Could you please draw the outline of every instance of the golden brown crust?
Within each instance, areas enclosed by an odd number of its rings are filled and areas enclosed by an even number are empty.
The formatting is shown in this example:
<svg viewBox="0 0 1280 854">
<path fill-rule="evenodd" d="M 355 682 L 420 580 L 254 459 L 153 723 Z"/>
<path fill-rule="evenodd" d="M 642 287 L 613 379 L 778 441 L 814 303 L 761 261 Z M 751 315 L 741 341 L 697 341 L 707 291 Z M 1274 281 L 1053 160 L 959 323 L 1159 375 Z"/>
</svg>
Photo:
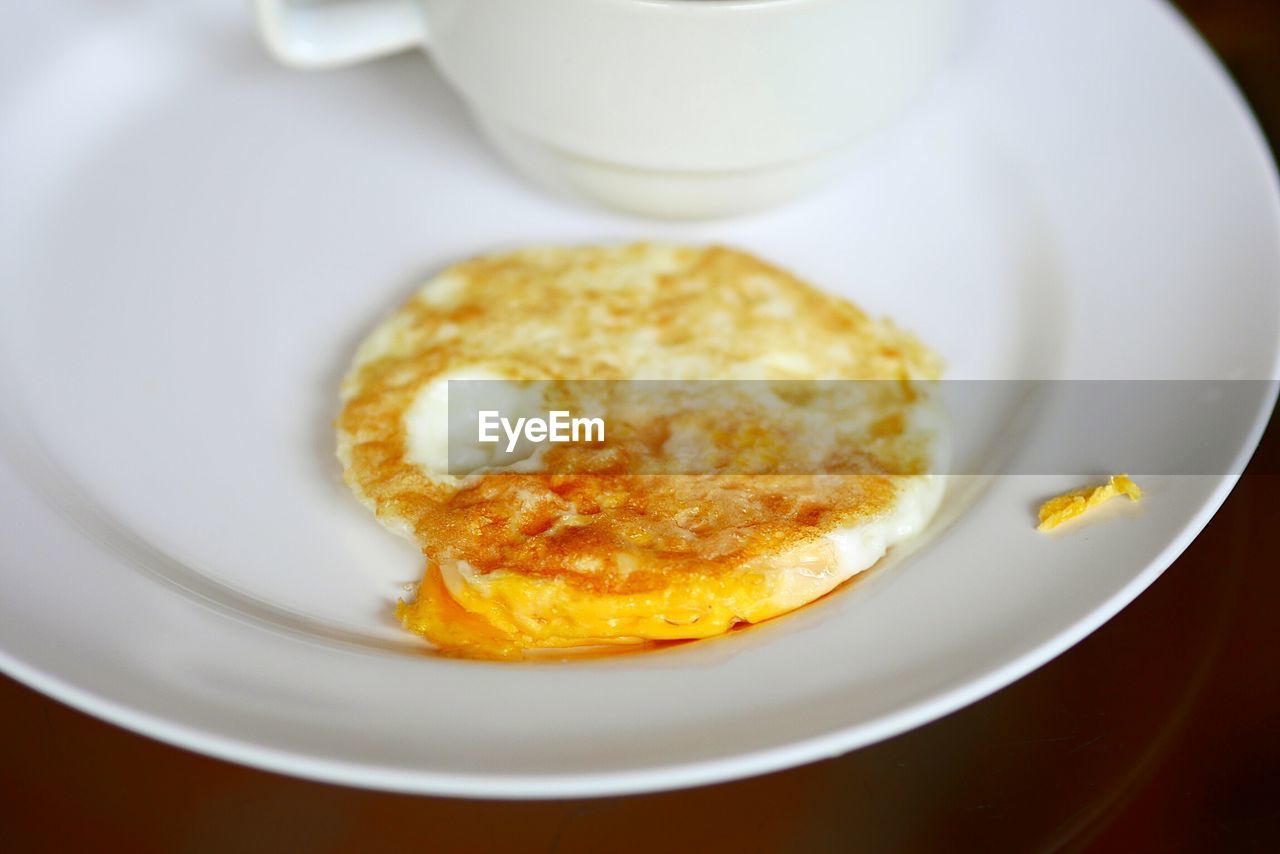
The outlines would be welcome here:
<svg viewBox="0 0 1280 854">
<path fill-rule="evenodd" d="M 745 378 L 798 379 L 933 379 L 940 372 L 937 358 L 909 335 L 745 253 L 721 247 L 634 246 L 527 250 L 466 261 L 431 282 L 366 342 L 343 386 L 345 405 L 336 423 L 346 481 L 385 523 L 409 531 L 431 561 L 466 565 L 479 576 L 500 571 L 557 580 L 596 594 L 630 594 L 669 587 L 677 577 L 709 577 L 741 569 L 800 546 L 851 520 L 885 511 L 894 499 L 894 478 L 888 476 L 740 475 L 637 475 L 636 457 L 627 457 L 608 473 L 584 475 L 489 474 L 464 489 L 430 478 L 408 458 L 403 415 L 424 383 L 460 366 L 479 367 L 514 379 Z M 880 436 L 902 434 L 901 418 L 892 415 L 876 426 Z"/>
</svg>

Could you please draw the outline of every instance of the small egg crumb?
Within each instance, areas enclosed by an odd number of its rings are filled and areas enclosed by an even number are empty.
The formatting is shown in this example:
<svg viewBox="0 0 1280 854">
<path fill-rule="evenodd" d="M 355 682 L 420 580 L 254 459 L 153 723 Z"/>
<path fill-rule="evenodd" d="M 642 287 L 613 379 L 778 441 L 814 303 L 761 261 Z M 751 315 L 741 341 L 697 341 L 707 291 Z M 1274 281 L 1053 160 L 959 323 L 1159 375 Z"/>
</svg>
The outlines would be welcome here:
<svg viewBox="0 0 1280 854">
<path fill-rule="evenodd" d="M 1109 482 L 1104 485 L 1072 491 L 1045 501 L 1040 507 L 1038 531 L 1050 531 L 1067 521 L 1082 515 L 1094 507 L 1116 496 L 1123 495 L 1136 502 L 1142 497 L 1142 490 L 1125 474 L 1117 474 L 1110 477 Z"/>
</svg>

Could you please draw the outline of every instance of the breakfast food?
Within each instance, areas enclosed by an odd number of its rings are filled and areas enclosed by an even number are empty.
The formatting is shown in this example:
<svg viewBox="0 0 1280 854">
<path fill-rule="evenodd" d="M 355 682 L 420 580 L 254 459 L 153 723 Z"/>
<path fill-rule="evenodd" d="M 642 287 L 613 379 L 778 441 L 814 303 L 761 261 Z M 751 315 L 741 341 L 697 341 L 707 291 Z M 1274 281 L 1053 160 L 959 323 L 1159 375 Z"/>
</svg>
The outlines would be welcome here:
<svg viewBox="0 0 1280 854">
<path fill-rule="evenodd" d="M 1050 531 L 1071 520 L 1079 517 L 1095 507 L 1112 498 L 1123 495 L 1135 503 L 1142 498 L 1142 490 L 1124 473 L 1111 476 L 1107 484 L 1075 490 L 1047 500 L 1040 506 L 1038 531 Z"/>
<path fill-rule="evenodd" d="M 707 637 L 794 610 L 876 563 L 889 548 L 921 530 L 936 509 L 942 490 L 943 431 L 929 383 L 941 373 L 938 357 L 908 334 L 747 254 L 724 247 L 634 246 L 531 249 L 470 260 L 444 271 L 365 339 L 342 386 L 344 407 L 337 421 L 338 451 L 347 483 L 386 527 L 417 542 L 428 563 L 416 596 L 396 611 L 403 625 L 448 653 L 515 659 L 535 650 Z M 497 387 L 516 410 L 548 412 L 591 403 L 610 431 L 586 440 L 504 455 L 502 443 L 482 446 L 450 425 L 450 399 L 468 382 Z"/>
</svg>

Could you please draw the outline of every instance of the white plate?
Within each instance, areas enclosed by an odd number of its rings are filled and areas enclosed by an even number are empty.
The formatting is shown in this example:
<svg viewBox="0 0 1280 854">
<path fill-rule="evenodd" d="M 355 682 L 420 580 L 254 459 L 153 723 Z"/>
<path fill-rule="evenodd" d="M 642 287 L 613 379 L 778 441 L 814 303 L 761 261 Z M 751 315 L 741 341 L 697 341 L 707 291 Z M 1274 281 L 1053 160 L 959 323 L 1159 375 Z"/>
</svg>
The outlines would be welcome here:
<svg viewBox="0 0 1280 854">
<path fill-rule="evenodd" d="M 1209 519 L 1235 481 L 1232 476 L 1149 478 L 1146 502 L 1066 537 L 1044 538 L 1031 527 L 1034 502 L 1077 481 L 1069 476 L 958 480 L 932 539 L 870 578 L 787 619 L 726 639 L 644 656 L 528 666 L 433 659 L 393 625 L 391 602 L 420 571 L 416 553 L 383 532 L 341 486 L 330 431 L 338 377 L 359 338 L 423 276 L 462 256 L 518 243 L 663 237 L 744 245 L 915 329 L 949 358 L 952 377 L 1275 378 L 1280 286 L 1280 233 L 1275 176 L 1257 128 L 1211 55 L 1166 7 L 1146 0 L 979 3 L 950 76 L 839 185 L 781 211 L 710 225 L 659 225 L 547 198 L 510 177 L 483 146 L 431 68 L 416 56 L 324 76 L 285 72 L 264 58 L 236 4 L 135 2 L 125 8 L 70 1 L 7 7 L 0 25 L 0 258 L 3 431 L 0 435 L 0 664 L 17 678 L 100 717 L 193 749 L 280 771 L 365 786 L 460 795 L 535 797 L 639 791 L 733 778 L 837 754 L 939 717 L 1023 675 L 1096 628 L 1150 583 Z M 1224 432 L 1242 463 L 1254 446 L 1273 403 L 1274 387 L 1261 383 Z M 1015 452 L 1028 434 L 1002 428 L 1003 412 L 970 452 Z M 1194 410 L 1182 422 L 1150 424 L 1152 443 L 1198 429 Z"/>
</svg>

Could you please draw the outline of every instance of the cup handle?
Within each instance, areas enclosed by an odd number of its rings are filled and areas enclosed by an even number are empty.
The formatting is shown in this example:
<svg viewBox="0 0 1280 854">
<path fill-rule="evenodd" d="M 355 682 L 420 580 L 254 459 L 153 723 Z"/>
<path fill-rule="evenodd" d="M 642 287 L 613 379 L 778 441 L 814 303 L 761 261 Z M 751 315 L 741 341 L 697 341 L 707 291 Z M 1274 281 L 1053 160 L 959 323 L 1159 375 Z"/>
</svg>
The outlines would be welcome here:
<svg viewBox="0 0 1280 854">
<path fill-rule="evenodd" d="M 255 0 L 258 27 L 269 51 L 281 64 L 304 69 L 335 68 L 353 64 L 424 44 L 427 37 L 421 0 L 261 0 Z"/>
</svg>

